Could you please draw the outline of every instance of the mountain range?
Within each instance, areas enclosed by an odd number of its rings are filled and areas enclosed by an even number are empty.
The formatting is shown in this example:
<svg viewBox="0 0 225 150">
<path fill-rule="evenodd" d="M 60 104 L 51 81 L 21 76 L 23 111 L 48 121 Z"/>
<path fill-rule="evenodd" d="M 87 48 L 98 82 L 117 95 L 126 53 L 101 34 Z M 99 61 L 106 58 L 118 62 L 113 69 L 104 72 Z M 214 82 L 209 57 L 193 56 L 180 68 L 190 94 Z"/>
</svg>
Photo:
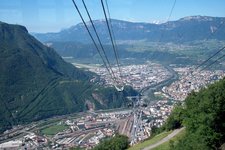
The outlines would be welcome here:
<svg viewBox="0 0 225 150">
<path fill-rule="evenodd" d="M 224 24 L 225 22 L 225 18 L 223 17 L 196 16 L 188 16 L 190 17 L 185 17 L 175 21 L 170 21 L 162 24 L 142 23 L 131 22 L 125 21 L 112 19 L 111 21 L 116 40 L 121 41 L 140 40 L 144 40 L 154 42 L 172 42 L 176 43 L 182 42 L 186 42 L 198 40 L 212 39 L 221 40 L 225 40 L 225 28 Z M 83 23 L 79 23 L 79 24 L 63 30 L 57 33 L 34 33 L 34 36 L 38 39 L 43 42 L 55 41 L 60 42 L 69 42 L 74 41 L 84 43 L 90 43 L 91 41 L 86 30 L 85 29 Z M 110 39 L 108 33 L 106 22 L 103 20 L 95 20 L 94 23 L 99 35 L 101 39 L 104 43 L 108 43 Z M 86 22 L 91 31 L 93 34 L 93 30 L 90 22 Z"/>
<path fill-rule="evenodd" d="M 129 94 L 137 94 L 132 88 L 127 88 L 122 92 L 118 92 L 113 88 L 104 88 L 90 81 L 91 79 L 98 78 L 98 76 L 90 72 L 79 69 L 66 62 L 57 54 L 53 48 L 47 47 L 30 35 L 25 27 L 18 25 L 13 25 L 1 22 L 0 23 L 0 84 L 0 132 L 12 127 L 14 125 L 47 118 L 52 116 L 84 111 L 86 110 L 112 108 L 124 106 L 126 105 L 126 96 Z"/>
<path fill-rule="evenodd" d="M 122 63 L 142 63 L 147 60 L 156 61 L 164 64 L 191 65 L 197 65 L 209 57 L 225 44 L 225 17 L 194 16 L 188 16 L 175 21 L 171 21 L 161 24 L 143 23 L 139 23 L 117 20 L 113 19 L 111 20 L 118 48 L 118 54 Z M 71 57 L 84 63 L 99 63 L 101 60 L 89 36 L 82 23 L 63 30 L 57 33 L 33 34 L 36 37 L 41 41 L 56 50 L 58 54 L 64 57 Z M 115 63 L 115 60 L 108 32 L 106 26 L 106 22 L 103 20 L 95 20 L 94 23 L 109 59 Z M 93 34 L 93 31 L 90 22 L 86 22 L 89 28 Z M 70 60 L 68 61 L 74 62 L 74 60 Z"/>
</svg>

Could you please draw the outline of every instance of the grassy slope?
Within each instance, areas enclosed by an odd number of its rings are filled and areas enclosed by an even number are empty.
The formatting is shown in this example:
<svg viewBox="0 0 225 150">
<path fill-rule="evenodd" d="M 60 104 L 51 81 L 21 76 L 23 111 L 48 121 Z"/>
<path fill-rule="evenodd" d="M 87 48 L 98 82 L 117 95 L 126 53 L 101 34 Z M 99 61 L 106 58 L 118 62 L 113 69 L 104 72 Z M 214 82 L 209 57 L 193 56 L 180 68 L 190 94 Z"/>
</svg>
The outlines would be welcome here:
<svg viewBox="0 0 225 150">
<path fill-rule="evenodd" d="M 140 150 L 148 146 L 156 143 L 167 136 L 171 133 L 173 132 L 171 131 L 167 131 L 169 132 L 163 132 L 157 135 L 150 139 L 138 144 L 134 146 L 129 148 L 128 150 Z M 168 150 L 170 146 L 170 143 L 171 141 L 175 143 L 183 136 L 184 136 L 185 132 L 185 130 L 182 131 L 172 138 L 170 141 L 166 142 L 155 148 L 152 150 Z"/>
<path fill-rule="evenodd" d="M 170 132 L 163 132 L 157 135 L 150 139 L 138 144 L 134 146 L 129 148 L 128 150 L 139 150 L 144 148 L 149 145 L 155 144 L 156 143 L 171 133 L 173 131 L 168 131 Z"/>
<path fill-rule="evenodd" d="M 164 143 L 153 149 L 154 150 L 168 150 L 170 147 L 170 143 L 172 142 L 176 143 L 183 135 L 184 137 L 185 131 L 184 129 L 183 131 L 182 131 L 175 136 L 169 141 Z"/>
</svg>

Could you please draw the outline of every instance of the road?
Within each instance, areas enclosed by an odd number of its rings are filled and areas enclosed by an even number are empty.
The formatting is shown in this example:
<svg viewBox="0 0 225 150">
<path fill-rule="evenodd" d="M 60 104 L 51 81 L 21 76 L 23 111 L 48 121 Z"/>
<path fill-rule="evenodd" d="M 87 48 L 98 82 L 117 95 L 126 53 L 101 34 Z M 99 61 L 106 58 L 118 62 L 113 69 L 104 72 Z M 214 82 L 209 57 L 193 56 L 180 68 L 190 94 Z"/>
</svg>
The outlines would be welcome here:
<svg viewBox="0 0 225 150">
<path fill-rule="evenodd" d="M 186 128 L 184 126 L 183 128 L 177 129 L 175 130 L 166 137 L 154 144 L 150 145 L 149 146 L 144 148 L 143 150 L 150 150 L 157 147 L 158 146 L 170 140 L 171 139 L 183 130 Z"/>
<path fill-rule="evenodd" d="M 141 98 L 142 100 L 149 99 L 150 95 L 153 95 L 155 91 L 160 90 L 161 90 L 161 88 L 169 84 L 178 79 L 178 75 L 177 74 L 172 68 L 168 66 L 163 66 L 171 73 L 171 77 L 168 79 L 161 82 L 144 88 L 139 91 L 140 95 L 134 97 L 130 97 L 128 98 L 132 98 L 130 99 L 135 98 L 137 99 L 136 104 L 134 104 L 133 112 L 134 114 L 133 125 L 131 133 L 131 144 L 135 144 L 138 140 L 136 139 L 138 138 L 137 135 L 138 131 L 143 130 L 142 126 L 142 122 L 141 117 L 142 119 L 142 113 L 140 108 L 139 106 Z M 149 100 L 149 105 L 152 105 L 158 101 L 151 100 L 150 102 Z"/>
<path fill-rule="evenodd" d="M 164 67 L 173 75 L 168 79 L 158 83 L 144 88 L 140 90 L 141 96 L 142 94 L 142 99 L 145 99 L 151 97 L 155 91 L 159 91 L 165 86 L 170 85 L 170 84 L 178 79 L 178 74 L 169 66 L 164 65 Z M 154 104 L 155 101 L 150 101 Z"/>
</svg>

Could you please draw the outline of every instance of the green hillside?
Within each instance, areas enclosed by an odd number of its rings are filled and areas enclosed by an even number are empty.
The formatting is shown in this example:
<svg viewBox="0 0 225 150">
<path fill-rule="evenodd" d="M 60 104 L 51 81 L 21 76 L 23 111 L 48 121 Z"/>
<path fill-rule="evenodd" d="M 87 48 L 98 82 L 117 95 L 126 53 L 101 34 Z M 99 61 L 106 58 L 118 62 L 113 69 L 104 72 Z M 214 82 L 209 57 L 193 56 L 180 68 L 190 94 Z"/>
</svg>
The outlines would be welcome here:
<svg viewBox="0 0 225 150">
<path fill-rule="evenodd" d="M 29 34 L 25 27 L 17 25 L 12 25 L 0 22 L 0 82 L 0 132 L 17 124 L 24 123 L 45 118 L 51 116 L 83 111 L 89 109 L 100 109 L 120 107 L 126 104 L 126 100 L 124 97 L 129 94 L 135 94 L 137 93 L 130 88 L 126 88 L 125 92 L 117 92 L 114 88 L 106 89 L 102 87 L 99 87 L 89 82 L 91 78 L 93 78 L 94 74 L 81 70 L 66 62 L 51 48 L 47 47 L 42 44 Z"/>
<path fill-rule="evenodd" d="M 198 92 L 192 92 L 186 99 L 184 105 L 177 106 L 172 113 L 172 114 L 168 119 L 166 124 L 164 127 L 167 129 L 171 129 L 179 127 L 182 125 L 186 127 L 186 131 L 184 136 L 179 140 L 173 144 L 170 145 L 170 149 L 186 150 L 195 149 L 201 150 L 214 149 L 218 149 L 225 141 L 225 78 L 211 85 L 206 88 L 202 89 Z"/>
<path fill-rule="evenodd" d="M 171 149 L 171 146 L 177 143 L 185 134 L 185 130 L 183 130 L 180 132 L 175 136 L 168 141 L 152 149 L 155 150 L 167 150 Z"/>
<path fill-rule="evenodd" d="M 185 130 L 182 131 L 168 141 L 154 148 L 154 150 L 202 150 L 221 149 L 221 147 L 225 142 L 225 78 L 207 87 L 202 89 L 198 92 L 192 92 L 186 99 L 183 105 L 180 104 L 176 105 L 171 114 L 164 125 L 160 128 L 154 129 L 152 138 L 129 148 L 129 150 L 138 150 L 152 145 L 158 142 L 169 134 L 173 130 L 184 126 Z M 160 132 L 160 134 L 156 134 Z"/>
<path fill-rule="evenodd" d="M 164 138 L 169 135 L 172 131 L 166 131 L 161 133 L 159 134 L 158 134 L 151 138 L 146 140 L 143 142 L 135 145 L 129 148 L 128 150 L 138 150 L 143 149 L 148 146 L 156 143 Z"/>
</svg>

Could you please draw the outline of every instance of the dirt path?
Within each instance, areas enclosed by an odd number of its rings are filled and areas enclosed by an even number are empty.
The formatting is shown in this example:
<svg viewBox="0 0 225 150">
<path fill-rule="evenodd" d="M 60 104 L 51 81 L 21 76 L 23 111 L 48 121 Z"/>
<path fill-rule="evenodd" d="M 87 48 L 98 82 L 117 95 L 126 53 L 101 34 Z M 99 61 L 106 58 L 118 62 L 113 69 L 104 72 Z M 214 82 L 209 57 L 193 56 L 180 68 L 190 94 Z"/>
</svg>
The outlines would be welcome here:
<svg viewBox="0 0 225 150">
<path fill-rule="evenodd" d="M 184 129 L 185 129 L 184 126 L 183 128 L 177 129 L 175 130 L 167 136 L 161 140 L 154 144 L 150 145 L 149 146 L 144 148 L 143 150 L 150 150 L 168 141 L 179 133 Z"/>
</svg>

